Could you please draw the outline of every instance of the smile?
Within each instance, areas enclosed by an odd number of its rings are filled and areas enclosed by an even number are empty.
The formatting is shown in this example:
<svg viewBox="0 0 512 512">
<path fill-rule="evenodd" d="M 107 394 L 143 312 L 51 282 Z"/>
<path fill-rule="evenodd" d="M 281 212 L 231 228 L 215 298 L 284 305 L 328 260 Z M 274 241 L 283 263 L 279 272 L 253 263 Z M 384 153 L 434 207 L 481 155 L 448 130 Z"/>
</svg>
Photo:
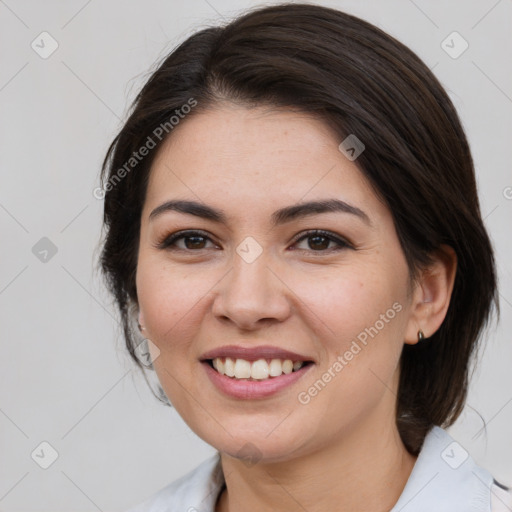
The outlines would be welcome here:
<svg viewBox="0 0 512 512">
<path fill-rule="evenodd" d="M 265 399 L 278 394 L 291 387 L 315 366 L 316 362 L 314 358 L 308 355 L 295 352 L 280 347 L 269 345 L 250 345 L 227 345 L 214 348 L 201 355 L 199 359 L 208 378 L 215 388 L 223 394 L 235 399 L 250 400 Z"/>
<path fill-rule="evenodd" d="M 255 361 L 251 361 L 239 358 L 233 358 L 227 357 L 225 358 L 217 357 L 207 362 L 220 374 L 235 379 L 257 380 L 258 381 L 267 380 L 272 378 L 279 377 L 284 374 L 287 375 L 299 370 L 308 362 L 302 361 L 294 361 L 290 359 L 259 359 Z"/>
</svg>

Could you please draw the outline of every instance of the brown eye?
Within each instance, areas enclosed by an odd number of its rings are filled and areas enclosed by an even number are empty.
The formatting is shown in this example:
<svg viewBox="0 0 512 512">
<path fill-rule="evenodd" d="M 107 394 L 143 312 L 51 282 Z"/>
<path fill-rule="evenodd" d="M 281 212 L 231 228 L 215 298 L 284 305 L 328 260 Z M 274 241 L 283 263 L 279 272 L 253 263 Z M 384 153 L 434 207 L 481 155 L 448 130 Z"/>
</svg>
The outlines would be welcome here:
<svg viewBox="0 0 512 512">
<path fill-rule="evenodd" d="M 188 249 L 203 249 L 206 243 L 206 238 L 202 236 L 184 236 L 183 238 L 185 247 Z"/>
<path fill-rule="evenodd" d="M 296 241 L 295 244 L 297 249 L 316 252 L 330 252 L 345 249 L 351 247 L 349 243 L 329 232 L 315 230 L 305 234 Z M 303 247 L 299 247 L 301 243 Z M 307 241 L 307 243 L 302 243 Z"/>
<path fill-rule="evenodd" d="M 208 236 L 200 232 L 192 231 L 185 232 L 181 231 L 181 232 L 174 233 L 168 236 L 158 243 L 157 243 L 156 247 L 160 249 L 190 251 L 197 251 L 217 247 Z M 210 242 L 211 246 L 207 246 Z"/>
<path fill-rule="evenodd" d="M 310 249 L 317 250 L 322 250 L 327 249 L 331 240 L 324 236 L 320 236 L 316 236 L 308 237 L 308 245 Z"/>
</svg>

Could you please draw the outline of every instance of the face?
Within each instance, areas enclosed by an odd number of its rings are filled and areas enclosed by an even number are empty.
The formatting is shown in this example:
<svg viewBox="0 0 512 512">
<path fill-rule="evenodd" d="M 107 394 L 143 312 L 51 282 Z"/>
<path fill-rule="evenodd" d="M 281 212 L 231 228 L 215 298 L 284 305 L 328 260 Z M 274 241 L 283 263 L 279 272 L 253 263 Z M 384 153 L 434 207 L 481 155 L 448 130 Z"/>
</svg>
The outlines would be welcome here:
<svg viewBox="0 0 512 512">
<path fill-rule="evenodd" d="M 337 149 L 341 141 L 322 121 L 300 113 L 228 105 L 193 116 L 177 127 L 160 151 L 152 167 L 142 217 L 136 281 L 141 319 L 145 334 L 160 351 L 153 364 L 161 384 L 171 402 L 193 431 L 218 450 L 236 456 L 249 448 L 268 461 L 284 460 L 340 443 L 351 432 L 393 421 L 399 359 L 411 315 L 409 271 L 388 208 L 379 200 L 356 165 Z"/>
</svg>

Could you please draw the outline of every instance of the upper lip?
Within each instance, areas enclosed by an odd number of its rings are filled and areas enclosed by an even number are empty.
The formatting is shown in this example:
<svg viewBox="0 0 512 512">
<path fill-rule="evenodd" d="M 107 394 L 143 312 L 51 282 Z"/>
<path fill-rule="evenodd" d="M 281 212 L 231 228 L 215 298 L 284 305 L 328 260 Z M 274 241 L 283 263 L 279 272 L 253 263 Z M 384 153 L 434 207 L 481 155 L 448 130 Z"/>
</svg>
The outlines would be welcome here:
<svg viewBox="0 0 512 512">
<path fill-rule="evenodd" d="M 228 345 L 216 348 L 215 348 L 203 354 L 200 358 L 202 360 L 206 360 L 229 357 L 236 360 L 238 358 L 250 361 L 255 361 L 259 359 L 279 359 L 284 360 L 289 359 L 293 361 L 312 361 L 312 359 L 300 354 L 274 346 L 266 345 L 251 347 L 236 345 Z"/>
</svg>

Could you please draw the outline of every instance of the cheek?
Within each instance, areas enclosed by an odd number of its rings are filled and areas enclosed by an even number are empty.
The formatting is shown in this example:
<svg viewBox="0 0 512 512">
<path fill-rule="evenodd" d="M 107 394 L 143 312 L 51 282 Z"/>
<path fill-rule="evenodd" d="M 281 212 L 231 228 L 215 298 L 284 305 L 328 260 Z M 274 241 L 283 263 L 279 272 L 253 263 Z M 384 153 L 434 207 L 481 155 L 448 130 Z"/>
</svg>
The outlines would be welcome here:
<svg viewBox="0 0 512 512">
<path fill-rule="evenodd" d="M 325 381 L 330 391 L 318 393 L 315 399 L 318 406 L 333 411 L 364 409 L 384 393 L 396 368 L 402 347 L 403 332 L 406 324 L 407 309 L 406 282 L 390 273 L 371 271 L 368 266 L 358 271 L 357 266 L 334 273 L 335 277 L 325 281 L 310 278 L 297 281 L 292 285 L 303 302 L 302 315 L 309 315 L 312 320 L 310 327 L 317 341 L 317 353 L 322 354 L 319 367 L 320 379 Z M 304 385 L 304 392 L 310 386 L 322 387 L 317 375 Z"/>
<path fill-rule="evenodd" d="M 379 332 L 389 331 L 393 323 L 395 331 L 402 323 L 395 321 L 400 315 L 397 309 L 404 310 L 405 287 L 396 279 L 380 269 L 375 271 L 369 266 L 361 267 L 352 266 L 329 271 L 329 277 L 304 273 L 296 275 L 290 285 L 303 304 L 302 310 L 305 315 L 310 311 L 315 315 L 308 315 L 318 323 L 320 338 L 328 341 L 330 351 L 341 350 L 361 333 L 360 338 L 364 338 L 364 333 L 376 324 Z"/>
<path fill-rule="evenodd" d="M 164 263 L 141 259 L 137 272 L 137 290 L 140 307 L 146 324 L 149 328 L 149 334 L 154 338 L 154 342 L 162 351 L 172 347 L 173 354 L 177 355 L 180 348 L 188 344 L 193 336 L 193 330 L 199 328 L 203 309 L 208 294 L 216 280 L 210 273 L 180 269 Z"/>
<path fill-rule="evenodd" d="M 194 403 L 183 389 L 193 389 L 193 382 L 197 377 L 196 373 L 199 369 L 196 363 L 197 355 L 194 351 L 194 341 L 197 337 L 205 313 L 204 308 L 206 297 L 216 280 L 207 273 L 185 271 L 161 261 L 150 261 L 140 257 L 137 275 L 137 289 L 140 308 L 143 312 L 145 323 L 148 327 L 147 337 L 158 347 L 159 353 L 153 364 L 159 381 L 174 407 L 183 417 L 194 417 Z M 202 418 L 200 422 L 207 422 L 208 418 Z"/>
</svg>

